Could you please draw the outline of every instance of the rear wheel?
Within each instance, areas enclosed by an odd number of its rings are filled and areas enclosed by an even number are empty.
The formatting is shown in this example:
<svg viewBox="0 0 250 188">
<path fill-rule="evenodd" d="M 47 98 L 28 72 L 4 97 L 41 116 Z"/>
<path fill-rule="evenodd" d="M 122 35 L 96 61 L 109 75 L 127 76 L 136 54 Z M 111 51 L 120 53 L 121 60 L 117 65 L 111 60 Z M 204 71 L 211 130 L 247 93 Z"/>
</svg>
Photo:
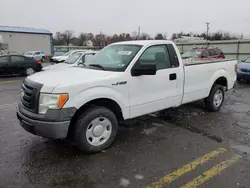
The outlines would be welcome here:
<svg viewBox="0 0 250 188">
<path fill-rule="evenodd" d="M 36 73 L 35 69 L 31 67 L 29 67 L 25 69 L 25 75 L 28 76 L 29 76 Z"/>
<path fill-rule="evenodd" d="M 118 126 L 117 118 L 113 112 L 107 108 L 98 106 L 97 106 L 89 108 L 80 115 L 75 123 L 75 140 L 77 144 L 80 149 L 87 153 L 92 153 L 99 152 L 109 147 L 113 142 L 117 134 Z"/>
<path fill-rule="evenodd" d="M 219 85 L 214 85 L 208 97 L 204 100 L 205 104 L 207 110 L 213 112 L 219 111 L 224 101 L 224 90 L 223 86 Z"/>
</svg>

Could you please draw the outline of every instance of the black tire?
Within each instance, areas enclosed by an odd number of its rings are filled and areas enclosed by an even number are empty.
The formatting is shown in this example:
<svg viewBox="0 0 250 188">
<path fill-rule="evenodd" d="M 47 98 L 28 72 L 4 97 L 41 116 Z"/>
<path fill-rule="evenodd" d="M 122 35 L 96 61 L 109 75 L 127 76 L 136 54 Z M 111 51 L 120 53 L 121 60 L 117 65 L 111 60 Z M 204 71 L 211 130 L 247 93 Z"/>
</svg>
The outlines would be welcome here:
<svg viewBox="0 0 250 188">
<path fill-rule="evenodd" d="M 207 110 L 211 112 L 215 112 L 219 111 L 222 105 L 223 105 L 224 99 L 224 95 L 225 95 L 224 91 L 224 87 L 221 85 L 214 85 L 211 90 L 209 96 L 204 100 L 205 104 Z M 222 96 L 222 100 L 220 104 L 219 105 L 215 105 L 214 102 L 214 97 L 217 92 L 221 92 Z"/>
<path fill-rule="evenodd" d="M 95 106 L 87 109 L 82 113 L 79 115 L 76 121 L 74 126 L 75 128 L 74 140 L 79 148 L 86 153 L 96 153 L 108 148 L 113 142 L 117 134 L 118 128 L 118 124 L 117 119 L 115 115 L 112 111 L 107 108 L 99 106 Z M 86 132 L 91 122 L 98 117 L 102 118 L 103 117 L 108 119 L 111 123 L 111 134 L 106 142 L 101 145 L 97 146 L 94 146 L 90 144 L 88 139 L 86 135 Z"/>
<path fill-rule="evenodd" d="M 25 69 L 24 74 L 27 76 L 29 76 L 36 73 L 36 71 L 33 67 L 29 67 Z"/>
<path fill-rule="evenodd" d="M 237 77 L 237 83 L 241 84 L 242 83 L 242 79 L 238 79 Z"/>
</svg>

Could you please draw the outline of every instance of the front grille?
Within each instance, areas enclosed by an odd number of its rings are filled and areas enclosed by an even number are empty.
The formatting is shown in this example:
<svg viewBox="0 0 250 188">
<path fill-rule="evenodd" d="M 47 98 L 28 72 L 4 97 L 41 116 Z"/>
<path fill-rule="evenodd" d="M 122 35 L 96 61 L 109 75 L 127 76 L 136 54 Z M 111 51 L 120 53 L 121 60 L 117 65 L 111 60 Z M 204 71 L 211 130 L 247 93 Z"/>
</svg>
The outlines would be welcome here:
<svg viewBox="0 0 250 188">
<path fill-rule="evenodd" d="M 22 89 L 21 102 L 24 108 L 28 110 L 29 111 L 36 113 L 38 112 L 38 103 L 40 90 L 42 86 L 41 84 L 25 79 L 24 82 L 21 87 Z"/>
<path fill-rule="evenodd" d="M 250 72 L 250 69 L 241 69 L 242 72 Z"/>
</svg>

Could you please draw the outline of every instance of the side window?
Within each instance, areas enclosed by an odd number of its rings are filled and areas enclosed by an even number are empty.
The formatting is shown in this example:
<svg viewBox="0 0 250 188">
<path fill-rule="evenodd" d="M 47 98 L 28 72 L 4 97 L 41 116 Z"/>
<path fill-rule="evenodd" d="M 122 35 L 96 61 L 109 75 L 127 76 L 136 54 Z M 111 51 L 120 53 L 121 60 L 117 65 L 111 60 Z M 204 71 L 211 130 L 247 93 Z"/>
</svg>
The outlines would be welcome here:
<svg viewBox="0 0 250 188">
<path fill-rule="evenodd" d="M 11 56 L 11 62 L 19 62 L 24 61 L 24 58 L 20 56 Z"/>
<path fill-rule="evenodd" d="M 220 49 L 216 48 L 215 51 L 217 54 L 218 55 L 224 54 L 223 53 Z"/>
<path fill-rule="evenodd" d="M 215 56 L 216 54 L 217 53 L 213 50 L 209 50 L 209 55 L 211 56 Z"/>
<path fill-rule="evenodd" d="M 169 54 L 166 46 L 164 45 L 159 45 L 155 46 L 152 46 L 146 49 L 143 53 L 139 59 L 139 62 L 142 64 L 146 64 L 155 63 L 156 65 L 157 70 L 165 69 L 170 68 L 171 68 L 171 63 Z"/>
<path fill-rule="evenodd" d="M 87 62 L 92 58 L 94 54 L 85 54 L 85 62 Z"/>
<path fill-rule="evenodd" d="M 40 55 L 40 52 L 35 52 L 34 55 Z"/>
<path fill-rule="evenodd" d="M 3 63 L 8 63 L 8 59 L 5 55 L 4 57 L 0 57 L 0 64 Z"/>
<path fill-rule="evenodd" d="M 172 44 L 167 44 L 167 47 L 169 51 L 171 63 L 172 67 L 179 67 L 179 61 L 176 51 L 173 46 Z"/>
<path fill-rule="evenodd" d="M 203 54 L 203 56 L 207 57 L 210 56 L 208 51 L 204 51 Z"/>
</svg>

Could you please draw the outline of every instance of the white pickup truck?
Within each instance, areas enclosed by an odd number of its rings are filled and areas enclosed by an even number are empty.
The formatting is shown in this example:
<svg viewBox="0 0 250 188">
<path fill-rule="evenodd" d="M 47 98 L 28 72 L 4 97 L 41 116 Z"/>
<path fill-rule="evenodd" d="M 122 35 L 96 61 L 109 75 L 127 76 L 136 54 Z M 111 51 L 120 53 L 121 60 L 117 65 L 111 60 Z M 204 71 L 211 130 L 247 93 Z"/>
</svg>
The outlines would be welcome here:
<svg viewBox="0 0 250 188">
<path fill-rule="evenodd" d="M 184 65 L 179 52 L 176 46 L 173 42 L 164 40 L 148 40 L 146 41 L 131 41 L 115 43 L 107 46 L 94 56 L 90 61 L 83 64 L 65 69 L 45 71 L 30 76 L 25 79 L 22 86 L 21 100 L 17 109 L 17 116 L 22 127 L 29 132 L 33 134 L 45 137 L 57 139 L 72 139 L 78 146 L 82 150 L 89 153 L 98 152 L 110 146 L 117 134 L 118 126 L 118 122 L 124 120 L 133 118 L 165 109 L 172 107 L 177 107 L 183 104 L 202 99 L 204 99 L 206 107 L 210 111 L 218 111 L 223 104 L 224 96 L 224 91 L 232 89 L 236 80 L 237 60 L 203 61 L 197 62 Z"/>
</svg>

